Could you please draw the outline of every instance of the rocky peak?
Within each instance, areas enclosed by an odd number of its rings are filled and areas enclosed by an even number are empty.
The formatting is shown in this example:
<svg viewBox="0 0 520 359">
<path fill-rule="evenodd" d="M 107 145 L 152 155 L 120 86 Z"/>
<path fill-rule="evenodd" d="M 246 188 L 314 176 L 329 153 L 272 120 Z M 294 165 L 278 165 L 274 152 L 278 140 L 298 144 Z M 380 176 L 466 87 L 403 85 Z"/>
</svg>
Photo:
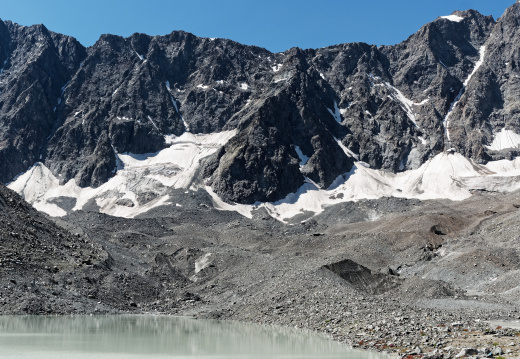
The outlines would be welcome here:
<svg viewBox="0 0 520 359">
<path fill-rule="evenodd" d="M 473 10 L 455 12 L 427 24 L 400 44 L 380 47 L 362 43 L 344 44 L 313 50 L 292 49 L 275 54 L 258 47 L 242 45 L 230 40 L 202 38 L 178 30 L 162 37 L 135 33 L 127 38 L 105 34 L 90 48 L 84 49 L 74 39 L 53 33 L 40 26 L 25 28 L 9 23 L 0 23 L 0 32 L 9 35 L 0 39 L 0 59 L 8 59 L 0 79 L 0 124 L 1 128 L 0 167 L 4 183 L 40 160 L 63 182 L 73 179 L 81 186 L 98 186 L 117 173 L 117 155 L 124 152 L 139 154 L 157 152 L 169 146 L 165 139 L 166 135 L 180 136 L 187 131 L 196 134 L 235 130 L 237 135 L 212 157 L 204 160 L 203 176 L 216 193 L 227 200 L 245 203 L 277 200 L 298 189 L 306 178 L 321 187 L 329 187 L 336 177 L 349 171 L 356 160 L 366 162 L 373 168 L 396 172 L 416 168 L 440 152 L 452 148 L 476 160 L 484 161 L 506 155 L 502 149 L 494 152 L 488 147 L 501 129 L 520 131 L 517 118 L 515 74 L 520 63 L 516 51 L 519 5 L 515 3 L 498 22 Z"/>
</svg>

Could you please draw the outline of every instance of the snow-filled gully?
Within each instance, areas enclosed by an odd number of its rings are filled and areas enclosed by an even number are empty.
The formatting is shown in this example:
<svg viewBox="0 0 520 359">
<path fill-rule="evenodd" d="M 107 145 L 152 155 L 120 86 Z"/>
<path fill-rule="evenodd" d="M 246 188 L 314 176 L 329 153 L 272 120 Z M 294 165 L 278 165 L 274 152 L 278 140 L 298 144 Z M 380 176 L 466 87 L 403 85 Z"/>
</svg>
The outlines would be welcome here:
<svg viewBox="0 0 520 359">
<path fill-rule="evenodd" d="M 456 107 L 465 91 L 468 84 L 471 79 L 481 66 L 483 64 L 485 55 L 486 48 L 485 45 L 482 45 L 479 50 L 480 57 L 471 73 L 464 82 L 463 86 L 454 100 L 450 106 L 449 110 L 444 119 L 443 124 L 445 131 L 446 137 L 448 141 L 448 147 L 451 147 L 451 141 L 449 129 L 450 123 L 450 117 L 453 111 Z"/>
</svg>

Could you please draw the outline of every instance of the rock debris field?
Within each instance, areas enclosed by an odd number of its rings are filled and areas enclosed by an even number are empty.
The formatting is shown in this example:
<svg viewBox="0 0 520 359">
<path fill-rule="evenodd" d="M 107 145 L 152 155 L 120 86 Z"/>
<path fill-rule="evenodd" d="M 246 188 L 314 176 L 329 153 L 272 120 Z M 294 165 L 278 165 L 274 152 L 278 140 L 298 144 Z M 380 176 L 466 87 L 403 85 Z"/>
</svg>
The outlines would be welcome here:
<svg viewBox="0 0 520 359">
<path fill-rule="evenodd" d="M 0 193 L 0 259 L 0 314 L 76 314 L 161 313 L 282 325 L 315 330 L 354 347 L 407 357 L 449 358 L 456 357 L 520 357 L 520 194 L 476 193 L 464 202 L 426 201 L 386 198 L 331 206 L 319 215 L 305 220 L 294 218 L 291 223 L 281 223 L 260 210 L 249 219 L 232 212 L 214 210 L 209 194 L 201 190 L 179 196 L 179 206 L 165 205 L 135 219 L 113 217 L 95 212 L 75 212 L 60 219 L 53 219 L 37 212 L 12 191 L 2 187 Z"/>
</svg>

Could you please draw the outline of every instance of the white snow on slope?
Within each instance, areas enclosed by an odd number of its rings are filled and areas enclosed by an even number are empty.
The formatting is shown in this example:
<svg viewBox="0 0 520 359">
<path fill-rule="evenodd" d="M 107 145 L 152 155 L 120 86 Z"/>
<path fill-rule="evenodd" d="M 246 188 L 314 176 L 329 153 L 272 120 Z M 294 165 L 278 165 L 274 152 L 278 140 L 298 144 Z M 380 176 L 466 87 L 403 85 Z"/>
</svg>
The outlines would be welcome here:
<svg viewBox="0 0 520 359">
<path fill-rule="evenodd" d="M 328 189 L 322 189 L 309 179 L 294 193 L 279 201 L 271 203 L 257 203 L 253 205 L 231 204 L 224 202 L 208 187 L 204 187 L 211 196 L 217 209 L 237 212 L 250 218 L 254 210 L 264 208 L 276 219 L 284 221 L 303 213 L 319 214 L 328 206 L 343 202 L 386 197 L 416 198 L 421 200 L 438 199 L 462 200 L 471 197 L 471 190 L 508 191 L 520 190 L 520 158 L 513 161 L 503 160 L 489 163 L 485 166 L 477 164 L 458 153 L 440 153 L 415 170 L 394 173 L 372 169 L 362 162 L 356 162 L 351 171 L 338 177 Z M 195 189 L 200 188 L 193 184 L 198 172 L 200 160 L 214 153 L 235 135 L 236 130 L 201 136 L 185 132 L 181 137 L 169 136 L 170 147 L 154 154 L 117 154 L 119 161 L 117 174 L 99 188 L 79 188 L 72 179 L 64 185 L 42 164 L 38 163 L 7 186 L 19 193 L 36 208 L 53 216 L 62 216 L 67 213 L 54 203 L 59 197 L 70 197 L 76 200 L 75 210 L 79 210 L 92 201 L 99 206 L 101 212 L 116 216 L 132 217 L 168 203 L 174 206 L 175 200 L 169 194 L 170 189 Z M 138 203 L 139 196 L 151 192 L 156 194 L 155 199 L 143 204 Z M 133 203 L 133 207 L 126 207 L 119 199 Z M 300 157 L 304 163 L 307 157 L 297 148 Z"/>
<path fill-rule="evenodd" d="M 348 148 L 342 143 L 340 139 L 336 138 L 334 138 L 337 143 L 343 151 L 347 156 L 355 158 L 357 160 L 359 160 L 359 156 L 360 155 L 356 154 Z"/>
<path fill-rule="evenodd" d="M 332 116 L 333 116 L 336 121 L 336 122 L 340 123 L 342 122 L 341 117 L 341 112 L 336 102 L 334 102 L 334 111 L 328 108 L 327 109 Z"/>
<path fill-rule="evenodd" d="M 168 194 L 169 189 L 187 188 L 196 189 L 191 183 L 199 168 L 199 160 L 214 153 L 235 135 L 237 131 L 227 131 L 219 133 L 204 135 L 197 135 L 186 132 L 180 137 L 168 136 L 170 147 L 156 153 L 138 155 L 129 153 L 117 154 L 121 162 L 118 166 L 119 170 L 108 182 L 97 188 L 79 188 L 73 179 L 63 185 L 59 185 L 59 181 L 44 164 L 38 163 L 11 183 L 8 187 L 19 193 L 36 208 L 53 216 L 62 216 L 67 213 L 51 202 L 60 197 L 70 197 L 76 199 L 76 204 L 73 210 L 81 210 L 89 201 L 94 200 L 99 207 L 101 212 L 116 216 L 127 217 L 133 217 L 165 203 L 171 198 Z M 137 200 L 138 195 L 151 192 L 156 193 L 158 197 L 141 206 Z M 132 201 L 135 206 L 129 207 L 117 204 L 118 199 L 126 199 Z"/>
<path fill-rule="evenodd" d="M 447 16 L 441 16 L 441 18 L 446 19 L 453 22 L 460 22 L 465 18 L 455 15 L 451 15 Z"/>
<path fill-rule="evenodd" d="M 277 76 L 273 77 L 273 82 L 276 83 L 288 81 L 291 77 L 291 73 L 287 72 L 288 73 L 284 73 Z"/>
<path fill-rule="evenodd" d="M 412 106 L 421 106 L 426 104 L 430 100 L 425 98 L 422 102 L 417 103 L 409 99 L 398 89 L 392 85 L 388 82 L 383 83 L 381 77 L 368 73 L 368 79 L 372 87 L 382 86 L 387 88 L 390 93 L 389 97 L 396 101 L 400 103 L 402 108 L 406 113 L 411 122 L 413 122 L 416 127 L 418 127 L 416 117 Z"/>
<path fill-rule="evenodd" d="M 304 155 L 299 146 L 295 146 L 295 149 L 300 159 L 300 166 L 304 166 L 307 163 L 310 158 L 311 157 L 307 157 L 309 156 Z"/>
<path fill-rule="evenodd" d="M 238 213 L 247 218 L 252 218 L 252 210 L 254 209 L 254 205 L 232 204 L 227 203 L 221 199 L 218 195 L 214 193 L 210 186 L 206 186 L 205 188 L 212 198 L 214 207 L 219 210 L 229 211 L 233 211 Z"/>
<path fill-rule="evenodd" d="M 236 211 L 250 218 L 253 211 L 260 208 L 265 208 L 274 218 L 283 221 L 306 212 L 320 213 L 328 206 L 338 203 L 363 199 L 375 199 L 383 197 L 417 198 L 422 200 L 447 198 L 453 200 L 462 200 L 471 196 L 471 190 L 481 188 L 483 184 L 489 183 L 489 188 L 496 187 L 496 183 L 503 183 L 502 188 L 520 188 L 520 182 L 517 177 L 508 175 L 508 171 L 514 168 L 520 178 L 520 160 L 513 163 L 502 163 L 496 166 L 484 166 L 476 164 L 457 153 L 453 154 L 441 153 L 428 161 L 418 169 L 395 174 L 379 170 L 370 169 L 361 162 L 357 162 L 351 171 L 338 177 L 328 189 L 321 189 L 309 179 L 296 192 L 289 194 L 285 199 L 271 203 L 257 203 L 253 205 L 233 205 L 223 202 L 209 187 L 205 188 L 212 195 L 216 208 L 224 210 Z"/>
<path fill-rule="evenodd" d="M 492 172 L 492 175 L 483 177 L 470 177 L 462 179 L 462 184 L 466 187 L 478 190 L 506 192 L 511 192 L 520 189 L 520 157 L 511 161 L 507 160 L 492 161 L 485 165 L 485 168 Z"/>
<path fill-rule="evenodd" d="M 165 85 L 170 95 L 170 98 L 175 109 L 177 113 L 180 117 L 185 127 L 186 131 L 190 132 L 190 127 L 181 114 L 178 108 L 177 102 L 174 96 L 173 96 L 169 81 L 167 81 L 166 80 Z"/>
<path fill-rule="evenodd" d="M 504 128 L 498 133 L 494 137 L 493 141 L 490 146 L 486 146 L 489 150 L 499 151 L 505 149 L 509 149 L 520 148 L 520 135 L 511 130 L 507 130 Z"/>
<path fill-rule="evenodd" d="M 151 117 L 152 116 L 147 116 L 150 121 L 154 127 L 155 128 L 160 132 L 160 130 L 156 124 Z"/>
<path fill-rule="evenodd" d="M 398 101 L 403 105 L 403 108 L 406 112 L 408 117 L 415 125 L 417 128 L 417 121 L 412 106 L 415 105 L 421 105 L 425 102 L 424 101 L 418 104 L 416 104 L 411 100 L 407 98 L 403 95 L 401 91 L 396 88 L 388 83 L 386 83 L 386 86 L 394 91 L 394 95 L 391 97 Z"/>
<path fill-rule="evenodd" d="M 475 66 L 472 72 L 468 77 L 463 84 L 464 86 L 465 87 L 466 87 L 473 76 L 481 66 L 483 63 L 485 55 L 486 50 L 486 46 L 484 45 L 483 44 L 479 50 L 480 57 Z"/>
<path fill-rule="evenodd" d="M 475 66 L 472 72 L 464 82 L 462 87 L 449 109 L 447 114 L 444 119 L 443 124 L 447 138 L 449 143 L 451 142 L 449 128 L 450 120 L 450 116 L 453 111 L 457 105 L 471 79 L 483 63 L 485 55 L 486 48 L 483 44 L 479 51 L 480 57 Z"/>
</svg>

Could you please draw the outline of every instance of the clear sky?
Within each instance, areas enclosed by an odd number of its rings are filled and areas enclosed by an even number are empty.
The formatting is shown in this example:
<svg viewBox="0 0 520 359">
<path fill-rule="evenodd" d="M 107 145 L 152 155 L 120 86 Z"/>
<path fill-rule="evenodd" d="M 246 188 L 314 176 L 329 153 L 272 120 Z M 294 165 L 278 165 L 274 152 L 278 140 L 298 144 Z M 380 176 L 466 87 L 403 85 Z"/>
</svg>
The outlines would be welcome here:
<svg viewBox="0 0 520 359">
<path fill-rule="evenodd" d="M 516 0 L 371 0 L 183 0 L 15 0 L 3 2 L 0 8 L 0 19 L 13 21 L 22 25 L 43 24 L 53 31 L 76 37 L 84 46 L 90 46 L 104 33 L 128 36 L 137 31 L 153 35 L 163 35 L 175 30 L 184 30 L 202 37 L 219 37 L 228 38 L 245 44 L 261 46 L 275 52 L 283 51 L 295 46 L 303 48 L 315 48 L 348 42 L 365 42 L 378 45 L 390 45 L 403 41 L 426 23 L 440 16 L 451 14 L 455 10 L 475 9 L 484 14 L 497 18 Z"/>
</svg>

